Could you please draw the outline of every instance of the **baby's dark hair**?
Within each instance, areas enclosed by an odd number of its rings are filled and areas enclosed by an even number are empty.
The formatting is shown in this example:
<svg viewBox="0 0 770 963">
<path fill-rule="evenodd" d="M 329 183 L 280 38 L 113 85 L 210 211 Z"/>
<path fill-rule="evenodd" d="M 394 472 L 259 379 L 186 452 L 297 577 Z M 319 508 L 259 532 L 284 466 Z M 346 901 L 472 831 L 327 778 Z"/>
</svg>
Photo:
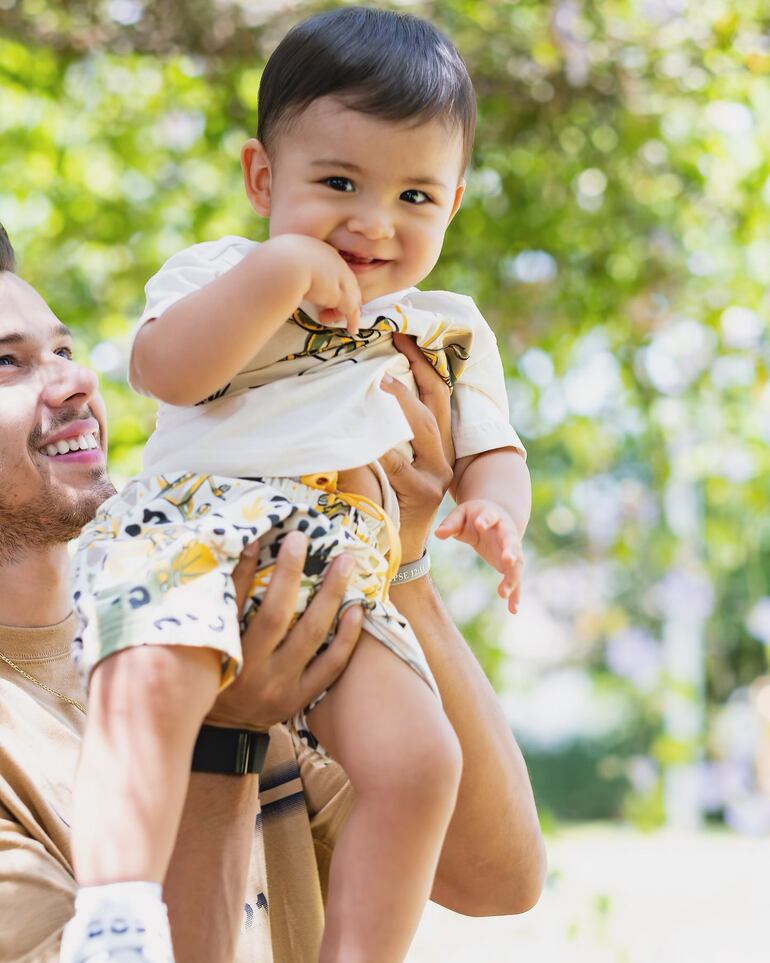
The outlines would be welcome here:
<svg viewBox="0 0 770 963">
<path fill-rule="evenodd" d="M 13 272 L 15 269 L 15 256 L 14 251 L 6 231 L 0 222 L 0 272 Z"/>
<path fill-rule="evenodd" d="M 265 66 L 259 90 L 257 137 L 269 151 L 278 130 L 314 101 L 329 95 L 337 98 L 349 108 L 386 120 L 398 121 L 443 119 L 461 129 L 464 147 L 464 167 L 470 159 L 476 120 L 475 94 L 465 64 L 452 43 L 430 23 L 411 15 L 361 7 L 346 7 L 311 17 L 292 28 L 279 44 Z"/>
</svg>

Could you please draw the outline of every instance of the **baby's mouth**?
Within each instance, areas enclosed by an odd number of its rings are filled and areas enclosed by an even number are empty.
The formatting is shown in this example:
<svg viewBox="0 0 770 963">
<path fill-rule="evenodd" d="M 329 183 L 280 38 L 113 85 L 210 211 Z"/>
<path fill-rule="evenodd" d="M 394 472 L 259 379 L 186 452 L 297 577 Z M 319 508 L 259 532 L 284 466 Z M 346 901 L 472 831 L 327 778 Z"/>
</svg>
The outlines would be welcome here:
<svg viewBox="0 0 770 963">
<path fill-rule="evenodd" d="M 349 265 L 362 267 L 369 266 L 377 266 L 386 263 L 385 260 L 377 258 L 360 256 L 348 251 L 340 250 L 339 254 Z"/>
</svg>

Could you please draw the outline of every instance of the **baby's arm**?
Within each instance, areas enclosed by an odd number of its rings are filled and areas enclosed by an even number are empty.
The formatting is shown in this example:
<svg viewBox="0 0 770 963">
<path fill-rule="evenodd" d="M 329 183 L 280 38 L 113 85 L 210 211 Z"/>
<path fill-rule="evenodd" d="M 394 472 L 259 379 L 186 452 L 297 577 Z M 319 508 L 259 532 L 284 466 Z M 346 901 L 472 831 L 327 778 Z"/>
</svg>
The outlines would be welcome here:
<svg viewBox="0 0 770 963">
<path fill-rule="evenodd" d="M 458 459 L 456 463 L 453 492 L 457 505 L 436 530 L 437 538 L 454 537 L 471 545 L 483 559 L 503 575 L 497 594 L 508 600 L 509 611 L 516 613 L 519 600 L 522 560 L 521 543 L 529 518 L 531 506 L 531 487 L 529 473 L 524 458 L 516 449 L 508 447 Z"/>
<path fill-rule="evenodd" d="M 221 389 L 251 359 L 305 299 L 322 307 L 321 320 L 329 323 L 343 316 L 351 333 L 357 331 L 362 296 L 354 274 L 338 252 L 325 242 L 305 236 L 287 234 L 278 236 L 260 245 L 229 271 L 165 309 L 160 317 L 144 324 L 136 336 L 131 359 L 131 382 L 160 400 L 176 405 L 191 405 Z"/>
</svg>

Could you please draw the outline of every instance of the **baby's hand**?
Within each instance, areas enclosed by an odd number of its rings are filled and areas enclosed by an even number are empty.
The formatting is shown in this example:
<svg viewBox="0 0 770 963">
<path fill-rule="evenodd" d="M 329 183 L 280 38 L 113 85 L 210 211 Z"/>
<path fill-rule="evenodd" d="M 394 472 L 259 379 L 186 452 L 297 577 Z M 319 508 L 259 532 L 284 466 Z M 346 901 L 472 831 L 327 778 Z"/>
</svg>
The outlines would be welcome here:
<svg viewBox="0 0 770 963">
<path fill-rule="evenodd" d="M 320 307 L 319 321 L 323 324 L 338 324 L 343 321 L 349 333 L 356 334 L 359 329 L 361 301 L 361 291 L 356 276 L 344 259 L 332 245 L 318 239 L 304 235 L 287 234 L 274 237 L 267 243 L 287 257 L 290 263 L 305 272 L 305 280 L 303 298 Z"/>
<path fill-rule="evenodd" d="M 474 499 L 456 506 L 437 528 L 435 534 L 442 539 L 453 537 L 472 546 L 485 561 L 504 576 L 498 588 L 498 594 L 507 600 L 509 612 L 517 613 L 520 594 L 520 583 L 523 560 L 520 536 L 509 514 L 496 503 L 486 499 Z"/>
</svg>

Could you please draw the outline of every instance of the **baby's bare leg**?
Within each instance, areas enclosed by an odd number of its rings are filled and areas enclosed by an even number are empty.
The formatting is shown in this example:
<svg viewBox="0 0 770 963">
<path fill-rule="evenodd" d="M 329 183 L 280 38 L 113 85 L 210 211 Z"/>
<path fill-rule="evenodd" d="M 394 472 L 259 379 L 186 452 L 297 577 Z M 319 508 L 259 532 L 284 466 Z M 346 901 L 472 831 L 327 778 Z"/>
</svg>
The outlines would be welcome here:
<svg viewBox="0 0 770 963">
<path fill-rule="evenodd" d="M 152 645 L 126 649 L 100 663 L 93 672 L 89 691 L 88 720 L 74 789 L 73 859 L 79 884 L 92 885 L 135 880 L 161 883 L 168 867 L 187 790 L 192 750 L 200 724 L 215 699 L 220 681 L 221 657 L 215 650 L 189 647 Z"/>
<path fill-rule="evenodd" d="M 396 963 L 404 958 L 430 893 L 441 848 L 454 807 L 461 769 L 459 743 L 434 694 L 413 670 L 379 642 L 364 632 L 346 670 L 327 696 L 308 716 L 315 736 L 346 771 L 356 791 L 356 802 L 336 846 L 331 867 L 325 929 L 320 956 L 320 963 Z"/>
</svg>

